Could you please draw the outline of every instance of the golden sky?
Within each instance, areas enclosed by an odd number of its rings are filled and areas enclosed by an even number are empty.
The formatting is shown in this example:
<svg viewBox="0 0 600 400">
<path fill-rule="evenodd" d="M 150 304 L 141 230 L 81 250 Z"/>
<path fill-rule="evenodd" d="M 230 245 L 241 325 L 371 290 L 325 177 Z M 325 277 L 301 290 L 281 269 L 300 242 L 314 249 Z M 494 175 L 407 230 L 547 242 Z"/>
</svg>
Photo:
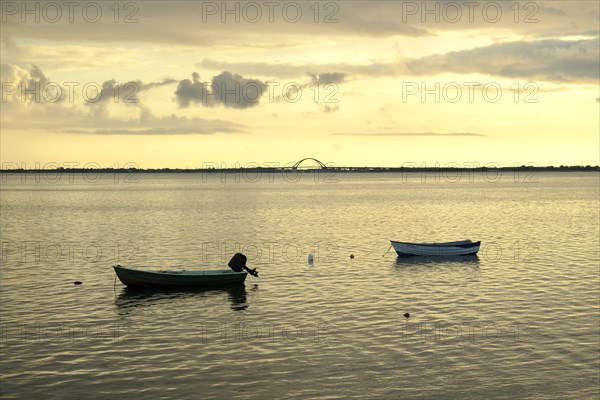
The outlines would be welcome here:
<svg viewBox="0 0 600 400">
<path fill-rule="evenodd" d="M 231 167 L 238 165 L 285 165 L 310 156 L 338 166 L 399 166 L 408 163 L 431 166 L 455 163 L 514 165 L 599 165 L 600 128 L 599 57 L 599 3 L 595 1 L 319 1 L 257 1 L 253 2 L 155 1 L 12 2 L 2 2 L 1 41 L 2 98 L 0 152 L 3 168 L 16 163 L 31 169 L 48 163 L 111 166 L 133 163 L 142 168 L 182 167 L 196 168 L 212 162 Z"/>
</svg>

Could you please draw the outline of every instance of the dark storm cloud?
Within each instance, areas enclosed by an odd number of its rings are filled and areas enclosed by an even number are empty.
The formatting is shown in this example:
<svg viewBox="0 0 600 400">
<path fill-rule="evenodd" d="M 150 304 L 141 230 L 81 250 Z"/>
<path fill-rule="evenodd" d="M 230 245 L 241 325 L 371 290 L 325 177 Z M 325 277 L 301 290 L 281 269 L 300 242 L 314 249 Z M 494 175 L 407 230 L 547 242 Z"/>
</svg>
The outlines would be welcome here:
<svg viewBox="0 0 600 400">
<path fill-rule="evenodd" d="M 184 108 L 193 103 L 210 107 L 222 105 L 228 108 L 245 109 L 258 105 L 261 98 L 268 88 L 268 84 L 257 79 L 250 79 L 227 71 L 223 71 L 218 75 L 214 76 L 210 82 L 201 82 L 199 73 L 195 72 L 192 75 L 192 80 L 186 79 L 180 81 L 175 92 L 176 99 L 180 107 Z"/>
</svg>

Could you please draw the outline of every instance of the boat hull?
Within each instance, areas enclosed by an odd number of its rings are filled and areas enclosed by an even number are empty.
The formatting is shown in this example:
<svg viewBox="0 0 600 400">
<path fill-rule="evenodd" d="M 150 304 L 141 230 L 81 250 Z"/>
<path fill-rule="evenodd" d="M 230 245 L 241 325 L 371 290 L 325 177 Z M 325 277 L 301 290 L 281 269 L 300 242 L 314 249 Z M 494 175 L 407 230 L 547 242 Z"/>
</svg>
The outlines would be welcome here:
<svg viewBox="0 0 600 400">
<path fill-rule="evenodd" d="M 481 241 L 473 242 L 469 240 L 465 240 L 463 241 L 436 243 L 414 243 L 391 241 L 392 246 L 399 257 L 428 256 L 452 256 L 475 255 L 479 252 Z"/>
<path fill-rule="evenodd" d="M 128 287 L 137 288 L 176 287 L 185 287 L 196 286 L 207 287 L 229 285 L 239 283 L 243 283 L 247 275 L 247 272 L 236 272 L 232 270 L 188 271 L 156 271 L 132 269 L 120 266 L 113 266 L 116 274 L 120 281 Z"/>
</svg>

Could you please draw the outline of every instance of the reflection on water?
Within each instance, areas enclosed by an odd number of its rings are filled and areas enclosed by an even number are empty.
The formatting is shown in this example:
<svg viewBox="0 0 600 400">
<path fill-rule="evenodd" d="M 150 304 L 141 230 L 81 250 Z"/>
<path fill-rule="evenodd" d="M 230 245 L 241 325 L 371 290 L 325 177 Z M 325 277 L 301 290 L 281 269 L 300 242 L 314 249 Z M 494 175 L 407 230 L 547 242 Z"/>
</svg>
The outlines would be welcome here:
<svg viewBox="0 0 600 400">
<path fill-rule="evenodd" d="M 516 182 L 512 173 L 493 183 L 481 179 L 444 182 L 399 174 L 340 174 L 335 185 L 313 179 L 293 182 L 263 174 L 259 182 L 244 181 L 244 175 L 214 175 L 206 181 L 201 174 L 138 174 L 139 182 L 126 185 L 108 178 L 96 183 L 70 181 L 50 182 L 9 178 L 0 191 L 2 259 L 0 263 L 0 390 L 2 398 L 72 398 L 77 391 L 99 399 L 179 398 L 236 399 L 377 398 L 427 399 L 598 398 L 598 303 L 599 173 L 593 172 L 581 179 L 573 174 L 538 173 L 536 183 Z M 142 269 L 150 266 L 195 269 L 223 269 L 238 250 L 247 254 L 249 264 L 260 269 L 261 278 L 248 277 L 244 286 L 204 289 L 123 290 L 110 266 L 118 263 Z M 394 252 L 382 257 L 392 237 L 418 242 L 472 237 L 484 240 L 479 256 L 396 258 Z M 314 254 L 314 264 L 307 264 L 307 254 Z"/>
<path fill-rule="evenodd" d="M 164 305 L 170 303 L 177 308 L 179 303 L 189 299 L 196 299 L 199 301 L 216 297 L 222 297 L 223 294 L 227 294 L 228 299 L 231 303 L 231 309 L 236 311 L 248 309 L 247 298 L 247 294 L 245 284 L 241 284 L 228 285 L 215 288 L 194 288 L 190 287 L 180 288 L 135 289 L 125 288 L 116 296 L 115 304 L 120 314 L 129 314 L 143 308 L 158 305 Z M 255 284 L 251 290 L 257 290 L 258 286 Z"/>
<path fill-rule="evenodd" d="M 400 267 L 406 265 L 438 265 L 443 264 L 447 265 L 454 264 L 466 264 L 470 266 L 479 266 L 479 257 L 476 255 L 466 255 L 464 256 L 425 256 L 403 257 L 397 257 L 394 261 L 395 266 Z"/>
</svg>

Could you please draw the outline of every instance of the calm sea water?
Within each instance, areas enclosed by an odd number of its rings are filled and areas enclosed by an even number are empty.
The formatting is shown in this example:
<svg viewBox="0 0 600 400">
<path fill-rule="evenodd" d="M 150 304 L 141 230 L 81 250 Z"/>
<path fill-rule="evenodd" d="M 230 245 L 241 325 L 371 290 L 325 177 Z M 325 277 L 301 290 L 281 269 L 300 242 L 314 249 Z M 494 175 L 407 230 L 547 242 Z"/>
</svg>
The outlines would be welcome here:
<svg viewBox="0 0 600 400">
<path fill-rule="evenodd" d="M 298 175 L 175 174 L 3 176 L 1 199 L 1 398 L 147 398 L 302 399 L 307 398 L 540 399 L 591 399 L 599 396 L 599 244 L 599 173 L 467 174 L 430 175 L 390 173 L 306 173 Z M 236 251 L 243 251 L 261 274 L 240 287 L 217 290 L 200 290 L 131 292 L 118 282 L 110 265 L 119 264 L 142 268 L 212 269 L 224 267 Z M 388 248 L 390 239 L 405 241 L 442 241 L 466 239 L 483 240 L 479 257 L 452 259 L 423 258 L 400 260 Z M 307 264 L 308 253 L 314 254 L 314 264 Z"/>
</svg>

